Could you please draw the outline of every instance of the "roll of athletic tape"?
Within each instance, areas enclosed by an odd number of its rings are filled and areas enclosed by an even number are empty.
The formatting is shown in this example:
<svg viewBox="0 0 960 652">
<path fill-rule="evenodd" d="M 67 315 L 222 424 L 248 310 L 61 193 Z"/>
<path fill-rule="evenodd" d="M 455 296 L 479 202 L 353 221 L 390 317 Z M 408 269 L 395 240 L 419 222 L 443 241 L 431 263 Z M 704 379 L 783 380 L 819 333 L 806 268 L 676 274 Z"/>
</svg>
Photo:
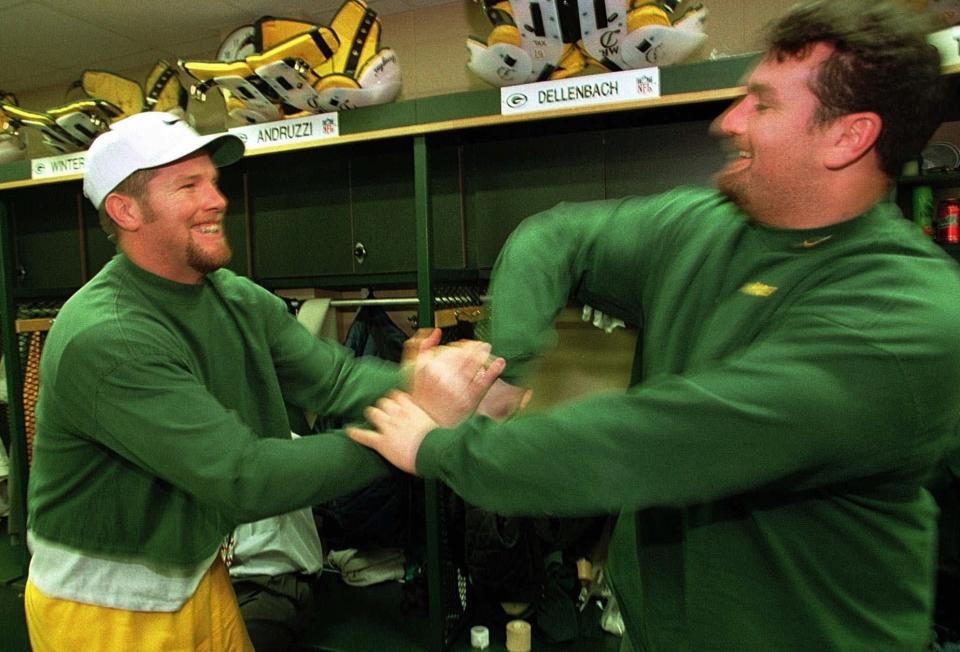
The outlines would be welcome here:
<svg viewBox="0 0 960 652">
<path fill-rule="evenodd" d="M 508 652 L 530 652 L 531 648 L 531 628 L 530 624 L 522 620 L 514 620 L 507 623 L 506 630 L 506 648 Z"/>
<path fill-rule="evenodd" d="M 489 648 L 489 632 L 487 627 L 483 626 L 475 626 L 471 628 L 471 645 L 473 649 L 482 650 Z"/>
</svg>

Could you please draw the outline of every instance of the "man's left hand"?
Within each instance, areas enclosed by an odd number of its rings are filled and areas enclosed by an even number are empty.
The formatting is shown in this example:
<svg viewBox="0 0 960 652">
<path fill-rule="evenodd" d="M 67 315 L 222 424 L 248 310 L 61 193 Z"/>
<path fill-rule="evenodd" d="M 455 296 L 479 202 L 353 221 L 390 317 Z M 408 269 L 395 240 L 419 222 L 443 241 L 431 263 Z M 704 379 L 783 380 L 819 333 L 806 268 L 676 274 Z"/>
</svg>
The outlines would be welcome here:
<svg viewBox="0 0 960 652">
<path fill-rule="evenodd" d="M 434 347 L 420 353 L 415 360 L 410 392 L 413 401 L 425 411 L 440 427 L 453 427 L 473 412 L 504 369 L 505 361 L 501 358 L 491 358 L 490 345 L 484 342 L 463 340 L 447 345 Z"/>
</svg>

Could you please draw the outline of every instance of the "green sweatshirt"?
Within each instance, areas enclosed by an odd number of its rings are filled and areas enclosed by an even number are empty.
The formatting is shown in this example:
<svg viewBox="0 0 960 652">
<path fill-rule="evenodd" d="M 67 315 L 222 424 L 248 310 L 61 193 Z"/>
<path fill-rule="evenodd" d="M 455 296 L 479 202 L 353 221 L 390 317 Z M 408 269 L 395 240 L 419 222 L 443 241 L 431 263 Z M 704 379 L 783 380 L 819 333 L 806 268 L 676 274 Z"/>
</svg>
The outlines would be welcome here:
<svg viewBox="0 0 960 652">
<path fill-rule="evenodd" d="M 337 344 L 317 340 L 289 314 L 282 300 L 248 280 L 223 269 L 208 275 L 201 285 L 183 285 L 149 274 L 119 254 L 63 306 L 48 336 L 41 361 L 36 440 L 28 490 L 28 528 L 44 539 L 86 551 L 188 568 L 211 556 L 235 525 L 300 508 L 364 486 L 385 471 L 379 457 L 336 433 L 291 440 L 284 400 L 324 415 L 354 416 L 400 380 L 396 365 L 371 358 L 357 358 Z"/>
<path fill-rule="evenodd" d="M 420 474 L 441 479 L 470 502 L 501 513 L 619 513 L 609 552 L 609 575 L 635 649 L 656 652 L 831 650 L 874 652 L 924 650 L 930 629 L 934 583 L 937 508 L 923 486 L 936 462 L 956 438 L 960 416 L 960 269 L 887 203 L 847 222 L 815 230 L 779 230 L 751 223 L 718 192 L 682 189 L 660 196 L 560 206 L 523 222 L 503 249 L 493 275 L 493 349 L 508 360 L 508 379 L 522 380 L 525 366 L 552 341 L 552 323 L 572 289 L 583 302 L 642 327 L 629 391 L 592 396 L 543 413 L 522 416 L 501 425 L 480 418 L 427 435 L 416 464 Z"/>
</svg>

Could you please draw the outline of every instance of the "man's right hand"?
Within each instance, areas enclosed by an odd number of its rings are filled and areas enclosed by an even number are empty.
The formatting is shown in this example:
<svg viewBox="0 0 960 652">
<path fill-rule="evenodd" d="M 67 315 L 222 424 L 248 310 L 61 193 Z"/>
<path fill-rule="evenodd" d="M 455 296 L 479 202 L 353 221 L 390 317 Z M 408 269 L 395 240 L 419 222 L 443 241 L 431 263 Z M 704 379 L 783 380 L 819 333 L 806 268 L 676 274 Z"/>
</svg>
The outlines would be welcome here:
<svg viewBox="0 0 960 652">
<path fill-rule="evenodd" d="M 376 430 L 348 426 L 345 431 L 352 440 L 376 451 L 397 468 L 409 473 L 416 473 L 415 464 L 420 445 L 427 434 L 438 427 L 437 423 L 404 392 L 395 391 L 378 400 L 377 405 L 366 408 L 364 415 Z"/>
</svg>

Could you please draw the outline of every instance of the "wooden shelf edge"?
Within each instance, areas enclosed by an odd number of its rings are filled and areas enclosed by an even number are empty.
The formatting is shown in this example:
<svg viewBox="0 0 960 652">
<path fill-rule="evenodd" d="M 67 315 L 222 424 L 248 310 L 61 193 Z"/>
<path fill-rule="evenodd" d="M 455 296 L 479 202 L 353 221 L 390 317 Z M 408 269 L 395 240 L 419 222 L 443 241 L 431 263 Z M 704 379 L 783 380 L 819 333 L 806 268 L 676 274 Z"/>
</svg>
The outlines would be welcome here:
<svg viewBox="0 0 960 652">
<path fill-rule="evenodd" d="M 82 174 L 77 174 L 51 179 L 29 179 L 31 178 L 0 182 L 0 190 L 15 189 L 15 188 L 33 186 L 43 185 L 73 181 L 82 180 Z"/>
<path fill-rule="evenodd" d="M 416 136 L 496 125 L 511 124 L 637 110 L 642 110 L 681 105 L 689 105 L 734 99 L 746 93 L 743 85 L 725 88 L 675 93 L 651 99 L 565 109 L 549 110 L 509 115 L 495 114 L 436 121 L 396 127 L 378 129 L 339 136 L 312 143 L 293 143 L 259 149 L 246 154 L 245 158 L 295 151 L 392 138 Z M 0 191 L 23 187 L 44 185 L 74 181 L 82 179 L 82 173 L 48 179 L 22 179 L 0 182 Z"/>
<path fill-rule="evenodd" d="M 571 109 L 548 110 L 521 114 L 506 115 L 498 114 L 425 123 L 393 128 L 388 128 L 335 137 L 318 143 L 299 144 L 295 143 L 262 149 L 252 152 L 248 156 L 255 156 L 359 142 L 398 137 L 421 135 L 489 126 L 546 120 L 671 106 L 695 104 L 734 99 L 745 93 L 745 86 L 684 93 L 678 93 L 651 99 L 601 105 Z"/>
</svg>

